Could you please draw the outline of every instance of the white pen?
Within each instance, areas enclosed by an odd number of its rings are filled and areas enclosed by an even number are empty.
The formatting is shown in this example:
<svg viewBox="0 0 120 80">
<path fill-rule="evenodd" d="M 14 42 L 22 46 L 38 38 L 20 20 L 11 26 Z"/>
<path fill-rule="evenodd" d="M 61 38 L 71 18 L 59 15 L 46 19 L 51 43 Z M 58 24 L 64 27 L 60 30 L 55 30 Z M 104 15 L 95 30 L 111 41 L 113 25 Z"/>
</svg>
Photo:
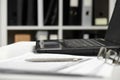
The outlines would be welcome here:
<svg viewBox="0 0 120 80">
<path fill-rule="evenodd" d="M 25 61 L 34 62 L 72 62 L 82 60 L 82 58 L 27 58 L 29 59 L 25 59 Z"/>
</svg>

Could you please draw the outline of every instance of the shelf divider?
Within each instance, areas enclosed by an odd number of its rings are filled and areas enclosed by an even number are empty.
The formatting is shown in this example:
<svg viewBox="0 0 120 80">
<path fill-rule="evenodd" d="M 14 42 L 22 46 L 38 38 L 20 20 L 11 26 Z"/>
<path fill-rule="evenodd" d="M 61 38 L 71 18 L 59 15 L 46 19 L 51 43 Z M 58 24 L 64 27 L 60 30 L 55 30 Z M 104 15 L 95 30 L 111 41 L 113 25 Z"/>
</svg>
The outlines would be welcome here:
<svg viewBox="0 0 120 80">
<path fill-rule="evenodd" d="M 58 27 L 59 25 L 58 36 L 59 39 L 63 39 L 63 28 L 62 30 L 63 26 L 63 0 L 59 0 L 59 23 Z"/>
<path fill-rule="evenodd" d="M 43 27 L 44 20 L 43 19 L 43 15 L 44 17 L 43 12 L 43 0 L 37 0 L 38 2 L 38 27 Z"/>
</svg>

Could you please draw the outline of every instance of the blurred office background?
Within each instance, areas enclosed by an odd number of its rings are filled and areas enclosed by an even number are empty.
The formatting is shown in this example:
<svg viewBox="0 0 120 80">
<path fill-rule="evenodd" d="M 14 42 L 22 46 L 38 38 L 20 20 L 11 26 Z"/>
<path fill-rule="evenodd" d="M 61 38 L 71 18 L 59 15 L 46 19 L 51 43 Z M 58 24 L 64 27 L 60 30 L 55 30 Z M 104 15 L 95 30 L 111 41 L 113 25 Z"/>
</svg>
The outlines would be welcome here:
<svg viewBox="0 0 120 80">
<path fill-rule="evenodd" d="M 1 46 L 17 42 L 22 41 L 27 41 L 46 40 L 65 39 L 80 39 L 85 38 L 83 39 L 94 38 L 104 38 L 109 22 L 110 19 L 113 11 L 115 2 L 117 0 L 1 0 L 1 21 L 2 19 L 1 26 L 1 34 L 0 39 Z"/>
</svg>

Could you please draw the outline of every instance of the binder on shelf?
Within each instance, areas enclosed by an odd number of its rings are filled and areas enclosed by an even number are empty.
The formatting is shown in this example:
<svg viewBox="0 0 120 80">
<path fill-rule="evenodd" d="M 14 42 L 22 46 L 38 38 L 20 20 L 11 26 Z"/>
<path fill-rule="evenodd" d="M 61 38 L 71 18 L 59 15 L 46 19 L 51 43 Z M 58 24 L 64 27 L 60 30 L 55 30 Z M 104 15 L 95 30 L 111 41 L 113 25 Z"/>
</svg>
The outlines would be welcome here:
<svg viewBox="0 0 120 80">
<path fill-rule="evenodd" d="M 44 2 L 44 25 L 58 25 L 58 0 L 44 0 L 43 4 Z"/>
<path fill-rule="evenodd" d="M 7 16 L 8 14 L 8 19 L 7 24 L 10 25 L 16 25 L 17 23 L 17 6 L 16 8 L 17 4 L 17 0 L 8 0 L 8 4 L 7 2 L 8 6 L 7 9 L 8 13 Z"/>
<path fill-rule="evenodd" d="M 82 9 L 81 11 L 82 1 L 80 0 L 70 0 L 70 3 L 69 8 L 70 6 L 69 13 L 69 17 L 68 21 L 69 19 L 68 24 L 71 25 L 81 25 L 81 13 Z"/>
<path fill-rule="evenodd" d="M 70 7 L 69 6 L 70 0 L 63 0 L 63 25 L 68 25 L 69 15 L 69 9 Z"/>
<path fill-rule="evenodd" d="M 48 31 L 37 31 L 36 36 L 36 40 L 48 40 Z"/>
<path fill-rule="evenodd" d="M 109 19 L 109 0 L 93 0 L 93 25 L 107 25 L 109 20 L 108 17 Z"/>
<path fill-rule="evenodd" d="M 16 12 L 17 10 L 17 25 L 22 25 L 23 21 L 23 7 L 24 9 L 23 4 L 23 0 L 15 0 L 17 1 L 17 5 L 16 8 L 17 6 Z"/>
<path fill-rule="evenodd" d="M 82 25 L 89 26 L 93 25 L 92 24 L 92 1 L 94 0 L 82 0 Z"/>
<path fill-rule="evenodd" d="M 8 0 L 8 25 L 37 25 L 37 0 Z"/>
<path fill-rule="evenodd" d="M 26 34 L 22 33 L 24 34 L 15 34 L 14 38 L 14 42 L 25 41 L 31 41 L 31 34 Z"/>
<path fill-rule="evenodd" d="M 27 17 L 26 21 L 26 25 L 37 25 L 37 0 L 27 0 L 27 13 L 26 11 L 27 16 L 26 19 Z"/>
</svg>

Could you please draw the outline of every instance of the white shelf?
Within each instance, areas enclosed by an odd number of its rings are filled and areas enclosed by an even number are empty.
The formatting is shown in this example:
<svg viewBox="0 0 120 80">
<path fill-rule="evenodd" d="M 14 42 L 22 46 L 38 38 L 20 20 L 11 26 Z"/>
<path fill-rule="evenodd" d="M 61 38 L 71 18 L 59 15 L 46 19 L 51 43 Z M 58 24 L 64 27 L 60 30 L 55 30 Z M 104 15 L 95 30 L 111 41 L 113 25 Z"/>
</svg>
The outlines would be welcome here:
<svg viewBox="0 0 120 80">
<path fill-rule="evenodd" d="M 6 28 L 8 29 L 6 30 L 58 30 L 58 27 L 53 27 L 53 25 L 51 29 L 51 27 L 46 27 L 48 26 L 44 27 L 32 26 L 26 26 L 28 27 L 24 26 L 20 27 L 22 26 L 10 26 Z"/>
<path fill-rule="evenodd" d="M 89 27 L 88 25 L 88 27 L 86 26 L 78 27 L 80 26 L 74 27 L 76 26 L 67 26 L 69 27 L 66 26 L 62 28 L 64 29 L 62 30 L 107 30 L 108 27 L 106 26 L 93 26 Z"/>
<path fill-rule="evenodd" d="M 57 30 L 60 28 L 57 26 L 52 26 L 52 29 L 51 26 L 37 27 L 39 26 L 21 26 L 23 27 L 19 26 L 10 26 L 6 28 L 8 29 L 6 30 Z M 92 27 L 86 26 L 64 26 L 63 25 L 62 30 L 107 30 L 108 27 L 106 26 L 90 26 Z"/>
</svg>

